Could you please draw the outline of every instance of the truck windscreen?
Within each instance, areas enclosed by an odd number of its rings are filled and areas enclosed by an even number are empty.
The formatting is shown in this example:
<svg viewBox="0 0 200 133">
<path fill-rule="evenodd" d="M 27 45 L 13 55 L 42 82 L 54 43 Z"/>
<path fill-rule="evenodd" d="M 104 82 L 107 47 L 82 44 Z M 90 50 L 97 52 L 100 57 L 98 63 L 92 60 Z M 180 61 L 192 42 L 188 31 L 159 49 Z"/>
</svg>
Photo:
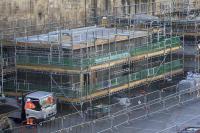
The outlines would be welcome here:
<svg viewBox="0 0 200 133">
<path fill-rule="evenodd" d="M 41 111 L 41 106 L 39 100 L 40 99 L 29 98 L 31 103 L 34 104 L 35 108 L 31 110 Z"/>
</svg>

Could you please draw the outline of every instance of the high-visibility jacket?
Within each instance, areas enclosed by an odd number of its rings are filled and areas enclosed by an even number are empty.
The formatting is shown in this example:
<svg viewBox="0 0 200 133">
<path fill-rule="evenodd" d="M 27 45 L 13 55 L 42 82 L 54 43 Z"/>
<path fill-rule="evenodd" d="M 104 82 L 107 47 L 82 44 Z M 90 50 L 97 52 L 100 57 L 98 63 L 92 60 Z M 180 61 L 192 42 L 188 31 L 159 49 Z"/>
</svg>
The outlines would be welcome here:
<svg viewBox="0 0 200 133">
<path fill-rule="evenodd" d="M 25 103 L 25 109 L 35 109 L 36 108 L 34 104 L 30 101 L 29 101 Z"/>
</svg>

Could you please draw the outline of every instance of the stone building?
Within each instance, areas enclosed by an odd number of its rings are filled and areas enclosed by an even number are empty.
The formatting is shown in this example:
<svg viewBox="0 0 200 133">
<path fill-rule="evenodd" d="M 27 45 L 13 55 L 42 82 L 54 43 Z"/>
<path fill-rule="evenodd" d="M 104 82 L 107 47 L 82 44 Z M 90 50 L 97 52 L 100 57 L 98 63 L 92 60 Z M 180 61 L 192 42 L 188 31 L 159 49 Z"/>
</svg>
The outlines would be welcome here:
<svg viewBox="0 0 200 133">
<path fill-rule="evenodd" d="M 1 8 L 0 9 L 0 20 L 6 23 L 10 21 L 23 20 L 28 19 L 33 24 L 43 24 L 49 22 L 53 23 L 54 22 L 65 22 L 78 25 L 83 25 L 91 20 L 91 18 L 99 16 L 110 16 L 122 14 L 123 15 L 131 15 L 137 13 L 155 13 L 157 9 L 155 6 L 154 2 L 158 2 L 155 0 L 100 0 L 47 0 L 2 0 L 0 3 Z"/>
</svg>

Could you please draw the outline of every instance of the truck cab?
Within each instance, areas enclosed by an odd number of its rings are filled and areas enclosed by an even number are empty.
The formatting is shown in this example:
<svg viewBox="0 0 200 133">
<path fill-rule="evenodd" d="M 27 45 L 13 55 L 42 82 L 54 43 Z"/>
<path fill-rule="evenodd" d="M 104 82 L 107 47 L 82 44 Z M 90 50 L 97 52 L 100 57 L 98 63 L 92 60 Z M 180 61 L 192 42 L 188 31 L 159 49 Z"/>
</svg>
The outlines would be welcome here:
<svg viewBox="0 0 200 133">
<path fill-rule="evenodd" d="M 25 96 L 24 100 L 25 104 L 25 108 L 24 106 L 25 111 L 26 119 L 33 119 L 35 124 L 41 121 L 53 118 L 57 113 L 57 109 L 56 98 L 53 93 L 41 91 L 37 91 L 37 92 L 32 93 Z"/>
<path fill-rule="evenodd" d="M 187 127 L 182 130 L 177 133 L 200 133 L 200 127 Z"/>
</svg>

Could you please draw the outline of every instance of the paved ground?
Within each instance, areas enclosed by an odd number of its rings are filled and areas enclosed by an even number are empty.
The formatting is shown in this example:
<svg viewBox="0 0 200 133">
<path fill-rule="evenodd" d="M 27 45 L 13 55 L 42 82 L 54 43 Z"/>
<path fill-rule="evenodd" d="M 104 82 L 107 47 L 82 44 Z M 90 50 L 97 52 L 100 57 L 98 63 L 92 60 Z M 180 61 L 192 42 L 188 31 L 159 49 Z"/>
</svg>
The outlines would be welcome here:
<svg viewBox="0 0 200 133">
<path fill-rule="evenodd" d="M 200 99 L 196 100 L 198 99 L 192 101 L 184 103 L 183 105 L 179 105 L 169 109 L 150 115 L 146 117 L 131 121 L 131 119 L 128 124 L 126 121 L 128 119 L 128 115 L 130 119 L 138 118 L 139 116 L 143 116 L 145 115 L 145 111 L 143 107 L 141 108 L 135 109 L 135 110 L 128 113 L 125 111 L 124 113 L 116 114 L 115 113 L 114 118 L 106 117 L 105 119 L 97 120 L 92 123 L 91 122 L 83 124 L 82 125 L 73 127 L 69 129 L 69 128 L 62 130 L 62 133 L 176 133 L 182 129 L 189 126 L 199 126 L 200 128 Z M 163 104 L 159 102 L 154 104 L 150 107 L 150 113 L 163 108 Z M 170 100 L 166 100 L 167 103 L 166 106 L 171 107 L 177 104 L 176 98 L 171 97 Z M 191 95 L 184 95 L 182 100 L 184 101 L 192 97 Z M 113 126 L 113 127 L 111 131 L 109 128 Z M 64 122 L 64 126 L 68 125 Z M 125 122 L 124 125 L 120 123 Z M 105 130 L 105 129 L 109 129 L 110 130 Z"/>
<path fill-rule="evenodd" d="M 184 104 L 184 105 L 167 110 L 151 115 L 145 118 L 137 119 L 139 120 L 130 121 L 130 122 L 119 126 L 111 130 L 113 131 L 109 130 L 102 133 L 176 133 L 182 129 L 186 127 L 191 126 L 200 127 L 200 99 L 198 100 L 194 101 Z M 96 130 L 101 129 L 105 129 L 103 128 L 111 126 L 106 122 L 108 121 L 102 121 L 101 124 L 102 127 L 94 127 L 94 129 L 87 129 L 87 125 L 82 126 L 82 128 L 76 128 L 76 130 L 73 129 L 67 130 L 62 131 L 62 133 L 96 133 Z M 34 133 L 38 132 L 34 129 L 30 129 L 26 128 L 25 130 L 21 130 L 16 133 L 21 133 L 25 131 L 29 131 L 29 133 L 34 132 Z M 48 127 L 42 127 L 47 130 L 44 132 L 48 132 Z"/>
<path fill-rule="evenodd" d="M 63 133 L 119 133 L 177 133 L 178 130 L 188 126 L 200 126 L 200 100 L 198 96 L 197 90 L 192 93 L 183 93 L 170 95 L 170 97 L 160 98 L 158 97 L 157 92 L 147 95 L 150 96 L 152 101 L 147 104 L 148 106 L 143 102 L 145 98 L 144 96 L 140 96 L 131 100 L 132 105 L 136 105 L 138 100 L 141 100 L 141 104 L 127 108 L 121 107 L 118 103 L 112 106 L 111 116 L 107 116 L 103 118 L 97 120 L 93 120 L 93 121 L 81 118 L 78 114 L 76 115 L 71 115 L 61 119 L 57 119 L 49 123 L 43 124 L 40 127 L 39 124 L 37 128 L 23 128 L 15 129 L 14 133 L 30 132 L 28 133 L 37 132 L 42 133 L 46 132 L 48 133 L 57 131 L 58 133 L 62 132 Z M 151 115 L 141 118 L 141 116 L 144 116 L 150 113 Z M 84 122 L 84 124 L 77 125 L 75 124 Z M 124 111 L 115 112 L 122 109 Z M 69 125 L 75 125 L 77 126 L 72 127 Z M 184 104 L 180 105 L 181 102 L 184 102 Z M 187 100 L 191 100 L 190 102 L 186 102 Z M 155 111 L 161 111 L 156 113 Z M 167 110 L 166 108 L 171 108 Z M 126 122 L 129 120 L 129 123 Z"/>
<path fill-rule="evenodd" d="M 158 113 L 150 116 L 146 118 L 141 119 L 134 121 L 129 122 L 131 123 L 121 125 L 117 128 L 116 128 L 115 132 L 122 133 L 177 133 L 177 132 L 185 127 L 191 126 L 195 126 L 200 127 L 200 102 L 199 100 L 194 102 L 185 104 L 182 106 L 173 108 L 169 110 Z"/>
</svg>

